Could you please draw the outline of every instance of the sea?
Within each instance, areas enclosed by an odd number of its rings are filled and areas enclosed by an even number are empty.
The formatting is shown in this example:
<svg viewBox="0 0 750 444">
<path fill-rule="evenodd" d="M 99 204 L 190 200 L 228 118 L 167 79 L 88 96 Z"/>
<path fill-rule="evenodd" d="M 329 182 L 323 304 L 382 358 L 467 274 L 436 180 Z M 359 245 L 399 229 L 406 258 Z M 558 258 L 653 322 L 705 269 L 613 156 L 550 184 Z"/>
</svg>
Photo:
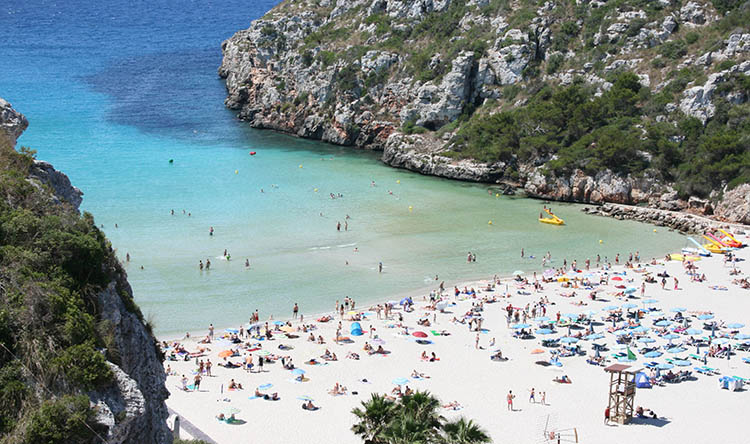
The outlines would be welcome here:
<svg viewBox="0 0 750 444">
<path fill-rule="evenodd" d="M 31 121 L 19 144 L 37 150 L 37 157 L 52 163 L 84 191 L 82 210 L 92 213 L 124 264 L 138 304 L 160 337 L 204 332 L 207 326 L 238 327 L 257 309 L 262 319 L 290 317 L 294 303 L 308 316 L 333 310 L 335 302 L 351 296 L 360 308 L 376 301 L 398 300 L 404 294 L 424 295 L 444 280 L 448 289 L 465 280 L 543 271 L 541 257 L 549 252 L 552 258 L 547 267 L 599 257 L 612 261 L 619 252 L 621 261 L 636 250 L 646 259 L 685 247 L 684 236 L 646 224 L 585 215 L 580 205 L 552 203 L 553 210 L 567 222 L 560 227 L 537 222 L 543 201 L 500 195 L 491 186 L 428 177 L 382 164 L 378 154 L 251 128 L 223 106 L 226 90 L 216 71 L 221 61 L 221 42 L 271 9 L 277 2 L 264 0 L 160 0 L 154 1 L 6 0 L 0 4 L 0 28 L 4 32 L 0 50 L 0 94 Z M 210 269 L 201 271 L 198 263 L 211 261 Z M 476 256 L 476 262 L 467 262 L 468 253 Z"/>
</svg>

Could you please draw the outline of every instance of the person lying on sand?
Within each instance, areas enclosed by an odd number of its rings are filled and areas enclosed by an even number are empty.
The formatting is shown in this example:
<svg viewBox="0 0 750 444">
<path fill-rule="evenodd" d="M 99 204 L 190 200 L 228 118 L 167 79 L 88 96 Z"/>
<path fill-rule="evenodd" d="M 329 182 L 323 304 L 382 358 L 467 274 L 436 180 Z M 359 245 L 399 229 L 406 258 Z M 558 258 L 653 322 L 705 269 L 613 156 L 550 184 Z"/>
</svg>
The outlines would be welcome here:
<svg viewBox="0 0 750 444">
<path fill-rule="evenodd" d="M 236 380 L 232 379 L 231 379 L 228 385 L 229 390 L 230 389 L 233 389 L 242 390 L 243 388 L 241 384 L 234 381 Z"/>
<path fill-rule="evenodd" d="M 461 405 L 458 401 L 453 401 L 447 404 L 442 405 L 442 407 L 446 409 L 457 410 L 463 407 Z"/>
<path fill-rule="evenodd" d="M 553 380 L 554 382 L 568 384 L 573 383 L 567 375 L 563 375 L 562 377 L 555 377 Z"/>
<path fill-rule="evenodd" d="M 417 378 L 426 379 L 431 377 L 429 376 L 428 376 L 423 373 L 419 372 L 415 369 L 414 369 L 411 375 L 412 378 Z"/>
<path fill-rule="evenodd" d="M 303 403 L 302 405 L 302 409 L 305 410 L 311 411 L 315 411 L 319 409 L 319 407 L 315 406 L 312 402 L 312 400 L 308 400 L 307 403 Z"/>
<path fill-rule="evenodd" d="M 347 393 L 347 389 L 345 386 L 341 385 L 337 382 L 336 382 L 333 388 L 334 389 L 329 390 L 329 394 L 334 395 L 332 396 L 342 395 L 346 395 Z"/>
<path fill-rule="evenodd" d="M 269 400 L 276 401 L 280 399 L 280 398 L 277 392 L 272 393 L 274 394 L 268 395 L 269 394 L 263 395 L 263 399 L 265 400 Z"/>
<path fill-rule="evenodd" d="M 346 356 L 346 358 L 355 360 L 359 360 L 360 358 L 358 354 L 353 352 L 348 352 Z"/>
</svg>

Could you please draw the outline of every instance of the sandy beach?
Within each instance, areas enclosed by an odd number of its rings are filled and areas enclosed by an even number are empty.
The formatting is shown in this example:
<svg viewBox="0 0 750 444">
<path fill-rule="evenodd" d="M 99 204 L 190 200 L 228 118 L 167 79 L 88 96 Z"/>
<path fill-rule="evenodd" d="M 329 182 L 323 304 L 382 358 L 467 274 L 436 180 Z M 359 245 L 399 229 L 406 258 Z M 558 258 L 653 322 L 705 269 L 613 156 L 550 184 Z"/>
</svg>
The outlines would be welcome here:
<svg viewBox="0 0 750 444">
<path fill-rule="evenodd" d="M 293 340 L 281 331 L 273 331 L 271 340 L 242 337 L 239 344 L 219 337 L 228 333 L 217 328 L 212 344 L 199 344 L 209 330 L 191 332 L 191 337 L 177 340 L 189 353 L 204 347 L 211 349 L 197 359 L 212 361 L 212 376 L 203 375 L 199 390 L 181 390 L 183 374 L 192 385 L 197 368 L 196 359 L 163 362 L 173 370 L 166 383 L 171 393 L 167 405 L 219 443 L 257 442 L 264 443 L 360 443 L 360 439 L 349 430 L 356 418 L 350 411 L 373 393 L 391 393 L 398 378 L 409 380 L 401 387 L 429 391 L 446 404 L 456 401 L 462 407 L 442 409 L 445 418 L 464 416 L 479 423 L 496 442 L 545 443 L 544 431 L 559 431 L 563 442 L 573 442 L 574 432 L 583 443 L 667 442 L 734 443 L 748 442 L 743 428 L 735 423 L 748 403 L 747 390 L 735 392 L 719 389 L 719 375 L 750 377 L 750 364 L 742 362 L 750 353 L 734 349 L 743 342 L 734 336 L 750 332 L 750 291 L 731 281 L 748 277 L 748 248 L 736 250 L 737 261 L 728 264 L 720 254 L 695 261 L 697 277 L 705 273 L 706 281 L 694 282 L 681 261 L 645 258 L 631 268 L 624 267 L 627 253 L 610 269 L 577 263 L 580 272 L 566 270 L 566 276 L 589 281 L 593 286 L 548 275 L 552 282 L 542 282 L 542 290 L 534 289 L 532 273 L 522 275 L 530 284 L 515 280 L 499 282 L 491 292 L 486 290 L 492 280 L 461 284 L 459 290 L 475 288 L 476 295 L 454 295 L 453 284 L 447 282 L 443 296 L 444 312 L 430 309 L 430 294 L 413 297 L 413 311 L 407 312 L 397 305 L 390 319 L 379 319 L 373 307 L 357 307 L 356 313 L 365 314 L 362 337 L 349 334 L 352 322 L 348 312 L 323 324 L 305 315 L 304 324 L 315 326 L 311 333 L 324 338 L 325 344 L 307 341 L 311 332 L 296 331 L 301 323 L 292 319 Z M 635 418 L 630 425 L 604 424 L 609 378 L 603 367 L 586 362 L 595 355 L 592 343 L 606 344 L 608 350 L 600 352 L 607 365 L 619 362 L 616 353 L 628 354 L 626 346 L 617 343 L 618 334 L 609 331 L 614 324 L 606 318 L 619 309 L 623 319 L 613 323 L 633 338 L 629 347 L 638 359 L 625 363 L 637 370 L 652 361 L 663 364 L 684 358 L 690 365 L 673 367 L 672 371 L 688 370 L 693 374 L 684 381 L 636 389 L 635 404 L 655 412 L 657 419 Z M 705 364 L 689 356 L 698 352 L 681 320 L 674 321 L 678 311 L 687 320 L 688 328 L 701 330 L 691 336 L 732 345 L 731 357 L 706 357 L 706 365 L 716 370 L 713 374 L 699 374 L 695 368 Z M 558 312 L 563 323 L 567 315 L 588 314 L 594 323 L 580 322 L 570 329 L 570 335 L 584 337 L 578 341 L 568 340 L 586 354 L 556 358 L 562 366 L 537 364 L 537 360 L 549 363 L 565 346 L 543 347 L 542 340 L 568 337 L 569 329 L 556 321 Z M 544 315 L 554 321 L 552 334 L 537 333 L 544 320 L 527 319 L 533 339 L 514 338 L 519 329 L 506 319 L 507 305 L 530 312 L 540 300 L 549 301 L 536 309 L 536 317 Z M 278 360 L 257 369 L 259 353 L 290 357 L 295 367 L 304 371 L 303 383 Z M 255 365 L 252 369 L 220 367 L 220 352 L 232 349 L 239 352 L 228 360 L 241 364 L 251 354 Z M 473 314 L 482 320 L 480 332 L 470 330 L 469 323 L 459 323 L 480 301 L 494 298 L 496 302 L 486 302 Z M 648 310 L 640 320 L 643 332 L 632 332 L 637 323 L 628 324 L 627 311 Z M 242 424 L 228 424 L 217 419 L 218 413 L 233 411 Z M 642 348 L 651 346 L 664 354 L 656 358 L 643 357 Z M 279 401 L 253 397 L 258 386 L 263 394 L 279 393 Z M 337 382 L 347 388 L 347 394 L 335 396 L 328 393 Z M 366 342 L 389 352 L 369 355 L 363 348 Z M 308 396 L 320 410 L 307 412 L 300 407 Z M 334 342 L 339 321 L 349 342 Z M 506 396 L 510 390 L 516 395 L 513 412 L 506 407 Z M 593 340 L 584 339 L 591 327 L 604 337 Z M 429 343 L 419 344 L 413 332 L 424 332 Z M 327 349 L 339 358 L 328 362 L 321 357 Z M 228 390 L 231 378 L 243 386 L 243 390 Z M 654 276 L 656 283 L 646 283 L 643 297 L 641 291 L 645 276 Z M 564 385 L 553 380 L 567 374 L 572 383 Z M 670 321 L 667 327 L 654 326 L 655 321 L 666 317 Z M 500 348 L 505 362 L 489 359 Z M 432 362 L 421 359 L 423 351 L 440 359 Z M 206 324 L 222 325 L 222 319 L 206 319 Z M 713 339 L 711 329 L 703 323 L 717 321 Z M 677 327 L 675 339 L 662 338 Z M 667 272 L 665 288 L 657 274 Z M 639 342 L 635 336 L 653 338 L 653 342 Z M 750 236 L 740 235 L 736 237 L 747 245 Z M 710 349 L 706 344 L 700 348 L 700 358 Z M 714 319 L 697 319 L 700 314 L 712 314 Z M 417 325 L 420 319 L 429 319 L 430 326 Z M 359 360 L 346 358 L 350 352 L 359 354 Z M 426 377 L 418 379 L 411 377 L 415 370 Z M 529 400 L 532 387 L 536 395 L 534 403 Z M 305 363 L 314 357 L 320 365 Z M 748 327 L 727 327 L 734 322 Z M 545 393 L 545 404 L 541 404 L 541 392 Z M 564 258 L 556 258 L 558 268 Z M 596 301 L 589 297 L 596 290 Z"/>
</svg>

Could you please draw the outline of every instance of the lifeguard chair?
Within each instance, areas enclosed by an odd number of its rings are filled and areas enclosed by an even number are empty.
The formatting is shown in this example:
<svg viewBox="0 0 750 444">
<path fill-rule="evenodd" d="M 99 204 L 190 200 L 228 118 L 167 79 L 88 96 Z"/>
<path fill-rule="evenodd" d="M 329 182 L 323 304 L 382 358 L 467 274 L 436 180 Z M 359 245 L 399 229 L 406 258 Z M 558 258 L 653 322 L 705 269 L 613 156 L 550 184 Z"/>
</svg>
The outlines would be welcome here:
<svg viewBox="0 0 750 444">
<path fill-rule="evenodd" d="M 610 374 L 610 381 L 608 406 L 610 413 L 610 421 L 620 424 L 627 424 L 632 420 L 634 409 L 634 400 L 636 387 L 635 378 L 638 370 L 632 370 L 631 366 L 622 364 L 615 364 L 603 369 Z"/>
</svg>

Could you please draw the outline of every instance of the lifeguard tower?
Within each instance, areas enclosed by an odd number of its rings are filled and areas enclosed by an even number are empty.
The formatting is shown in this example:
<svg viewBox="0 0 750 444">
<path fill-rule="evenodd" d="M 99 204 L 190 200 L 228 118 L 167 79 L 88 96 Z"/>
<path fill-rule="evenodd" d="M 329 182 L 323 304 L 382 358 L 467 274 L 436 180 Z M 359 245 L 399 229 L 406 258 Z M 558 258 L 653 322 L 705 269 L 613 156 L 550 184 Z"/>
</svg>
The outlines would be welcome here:
<svg viewBox="0 0 750 444">
<path fill-rule="evenodd" d="M 608 406 L 610 413 L 610 421 L 620 424 L 627 424 L 632 420 L 634 409 L 634 401 L 636 386 L 635 381 L 635 377 L 638 370 L 632 370 L 631 366 L 622 364 L 615 364 L 603 369 L 610 374 L 610 381 Z"/>
</svg>

